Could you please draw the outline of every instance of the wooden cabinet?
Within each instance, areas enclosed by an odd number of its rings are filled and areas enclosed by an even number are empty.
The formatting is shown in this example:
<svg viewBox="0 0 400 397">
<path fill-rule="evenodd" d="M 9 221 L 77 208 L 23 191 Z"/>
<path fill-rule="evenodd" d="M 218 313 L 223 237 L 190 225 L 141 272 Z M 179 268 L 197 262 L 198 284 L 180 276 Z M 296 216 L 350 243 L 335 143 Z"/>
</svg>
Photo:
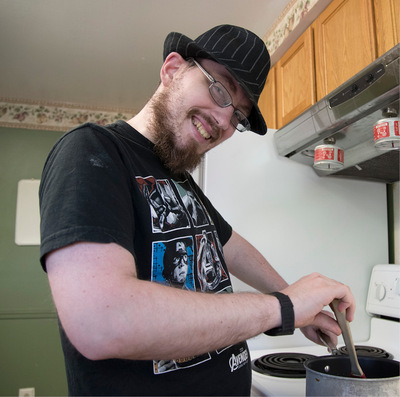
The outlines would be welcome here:
<svg viewBox="0 0 400 397">
<path fill-rule="evenodd" d="M 315 103 L 323 98 L 397 44 L 400 40 L 400 0 L 333 0 L 306 31 L 291 47 L 274 66 L 274 74 L 269 77 L 270 87 L 264 89 L 261 100 L 264 115 L 268 121 L 270 128 L 281 128 Z M 276 110 L 274 107 L 272 98 L 276 98 Z"/>
<path fill-rule="evenodd" d="M 375 21 L 377 44 L 377 56 L 379 57 L 400 42 L 400 28 L 399 24 L 400 12 L 400 0 L 373 0 Z"/>
<path fill-rule="evenodd" d="M 275 67 L 272 67 L 269 72 L 264 88 L 260 96 L 258 104 L 262 114 L 266 122 L 268 128 L 274 129 L 278 128 L 276 120 L 276 78 Z"/>
<path fill-rule="evenodd" d="M 277 104 L 277 124 L 279 128 L 295 118 L 315 103 L 314 51 L 312 28 L 309 28 L 293 45 L 283 56 L 276 65 Z"/>
<path fill-rule="evenodd" d="M 373 8 L 373 0 L 334 0 L 313 23 L 315 31 L 315 66 L 317 90 L 317 100 L 321 99 L 329 93 L 372 62 L 377 57 L 376 48 Z"/>
</svg>

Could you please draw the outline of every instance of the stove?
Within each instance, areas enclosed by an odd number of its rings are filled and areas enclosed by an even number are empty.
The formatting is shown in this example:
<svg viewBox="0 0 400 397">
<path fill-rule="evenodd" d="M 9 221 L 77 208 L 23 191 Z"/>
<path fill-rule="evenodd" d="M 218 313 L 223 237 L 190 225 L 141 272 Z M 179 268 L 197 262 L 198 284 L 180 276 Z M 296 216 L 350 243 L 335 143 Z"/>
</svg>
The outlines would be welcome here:
<svg viewBox="0 0 400 397">
<path fill-rule="evenodd" d="M 366 306 L 366 310 L 371 316 L 371 327 L 369 340 L 360 342 L 355 342 L 357 354 L 361 356 L 383 357 L 400 361 L 400 265 L 376 265 L 372 270 Z M 306 384 L 306 374 L 304 363 L 310 358 L 329 355 L 327 348 L 319 345 L 313 345 L 268 349 L 251 349 L 251 343 L 249 343 L 252 362 L 252 372 L 253 378 L 251 396 L 305 396 Z M 347 354 L 346 346 L 338 346 L 339 354 Z"/>
</svg>

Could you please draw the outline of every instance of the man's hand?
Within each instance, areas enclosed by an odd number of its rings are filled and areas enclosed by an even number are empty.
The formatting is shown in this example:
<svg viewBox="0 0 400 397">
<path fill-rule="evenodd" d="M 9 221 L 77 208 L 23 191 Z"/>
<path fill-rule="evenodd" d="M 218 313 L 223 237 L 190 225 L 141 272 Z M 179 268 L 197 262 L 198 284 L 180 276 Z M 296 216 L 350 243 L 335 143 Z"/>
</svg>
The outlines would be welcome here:
<svg viewBox="0 0 400 397">
<path fill-rule="evenodd" d="M 338 335 L 329 331 L 325 325 L 325 321 L 331 321 L 325 317 L 334 318 L 333 314 L 327 311 L 323 310 L 317 315 L 313 324 L 307 326 L 300 329 L 303 334 L 310 340 L 317 344 L 324 345 L 320 339 L 317 332 L 319 329 L 323 333 L 329 336 L 333 344 L 337 345 L 338 339 Z"/>
<path fill-rule="evenodd" d="M 340 306 L 342 311 L 346 309 L 346 319 L 350 322 L 354 319 L 355 307 L 355 299 L 348 286 L 344 284 L 321 275 L 316 272 L 302 278 L 281 291 L 289 296 L 293 303 L 295 315 L 295 327 L 300 328 L 312 326 L 304 331 L 306 336 L 317 343 L 320 343 L 319 339 L 315 333 L 316 328 L 320 328 L 325 333 L 339 335 L 341 334 L 341 330 L 337 322 L 332 316 L 321 313 L 324 307 L 328 306 L 335 298 L 341 301 Z"/>
</svg>

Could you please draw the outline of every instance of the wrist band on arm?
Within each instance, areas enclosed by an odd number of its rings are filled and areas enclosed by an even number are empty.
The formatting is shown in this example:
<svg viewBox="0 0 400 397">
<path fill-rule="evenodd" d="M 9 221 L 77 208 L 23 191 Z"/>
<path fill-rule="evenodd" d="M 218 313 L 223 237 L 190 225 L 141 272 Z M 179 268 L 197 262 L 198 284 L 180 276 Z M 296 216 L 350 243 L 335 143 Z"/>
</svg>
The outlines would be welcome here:
<svg viewBox="0 0 400 397">
<path fill-rule="evenodd" d="M 269 336 L 273 336 L 292 335 L 294 332 L 295 317 L 294 315 L 293 304 L 288 296 L 280 292 L 274 292 L 269 294 L 275 296 L 279 300 L 281 308 L 282 326 L 271 329 L 263 333 Z"/>
</svg>

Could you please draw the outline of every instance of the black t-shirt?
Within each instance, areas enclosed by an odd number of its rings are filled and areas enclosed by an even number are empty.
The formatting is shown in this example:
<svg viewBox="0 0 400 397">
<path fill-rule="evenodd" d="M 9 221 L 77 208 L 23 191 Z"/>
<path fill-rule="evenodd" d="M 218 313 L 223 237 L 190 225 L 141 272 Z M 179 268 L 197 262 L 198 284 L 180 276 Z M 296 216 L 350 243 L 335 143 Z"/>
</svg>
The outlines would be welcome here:
<svg viewBox="0 0 400 397">
<path fill-rule="evenodd" d="M 50 153 L 44 168 L 40 189 L 41 223 L 41 264 L 46 271 L 45 254 L 78 241 L 106 243 L 115 242 L 130 251 L 135 258 L 138 278 L 192 291 L 212 293 L 232 293 L 232 287 L 222 248 L 231 236 L 232 229 L 215 209 L 188 173 L 177 176 L 167 170 L 153 152 L 153 144 L 125 122 L 119 121 L 105 127 L 88 123 L 67 133 L 58 141 Z M 171 357 L 170 361 L 143 361 L 114 359 L 95 361 L 88 360 L 75 349 L 60 326 L 60 332 L 65 358 L 69 391 L 73 395 L 249 395 L 251 379 L 250 356 L 245 342 L 195 357 L 185 358 Z"/>
</svg>

